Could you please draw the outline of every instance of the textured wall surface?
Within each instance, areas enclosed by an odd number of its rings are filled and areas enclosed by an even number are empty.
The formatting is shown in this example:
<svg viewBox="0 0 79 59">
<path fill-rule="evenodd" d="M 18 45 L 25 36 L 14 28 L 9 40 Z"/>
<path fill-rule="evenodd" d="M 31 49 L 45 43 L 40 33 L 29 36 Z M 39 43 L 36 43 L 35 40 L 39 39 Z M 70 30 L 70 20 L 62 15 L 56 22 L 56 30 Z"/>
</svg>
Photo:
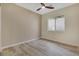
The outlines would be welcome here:
<svg viewBox="0 0 79 59">
<path fill-rule="evenodd" d="M 3 47 L 17 43 L 26 41 L 34 39 L 38 39 L 40 36 L 40 15 L 32 12 L 28 10 L 13 4 L 3 4 L 1 5 L 2 9 L 2 47 Z"/>
</svg>

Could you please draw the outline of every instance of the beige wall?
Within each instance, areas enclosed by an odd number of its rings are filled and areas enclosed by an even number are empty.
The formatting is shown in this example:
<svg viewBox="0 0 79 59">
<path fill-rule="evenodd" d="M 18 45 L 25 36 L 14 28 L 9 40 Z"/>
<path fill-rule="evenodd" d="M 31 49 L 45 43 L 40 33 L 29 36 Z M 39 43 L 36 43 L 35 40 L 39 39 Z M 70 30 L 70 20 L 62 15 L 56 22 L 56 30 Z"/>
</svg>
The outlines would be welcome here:
<svg viewBox="0 0 79 59">
<path fill-rule="evenodd" d="M 0 6 L 0 51 L 1 49 L 1 4 Z"/>
<path fill-rule="evenodd" d="M 22 42 L 23 42 L 34 39 L 38 39 L 40 36 L 40 15 L 32 12 L 20 7 L 13 4 L 3 4 L 1 5 L 2 9 L 2 47 L 3 47 L 17 43 Z"/>
<path fill-rule="evenodd" d="M 42 23 L 41 36 L 42 38 L 46 38 L 47 39 L 56 41 L 61 42 L 67 44 L 74 45 L 75 46 L 79 46 L 79 4 L 74 4 L 76 5 L 73 5 L 69 7 L 58 10 L 52 12 L 47 14 L 44 14 L 42 17 Z M 65 32 L 47 32 L 47 21 L 50 17 L 51 18 L 58 16 L 61 16 L 59 15 L 64 15 L 65 17 L 65 29 L 66 27 Z"/>
</svg>

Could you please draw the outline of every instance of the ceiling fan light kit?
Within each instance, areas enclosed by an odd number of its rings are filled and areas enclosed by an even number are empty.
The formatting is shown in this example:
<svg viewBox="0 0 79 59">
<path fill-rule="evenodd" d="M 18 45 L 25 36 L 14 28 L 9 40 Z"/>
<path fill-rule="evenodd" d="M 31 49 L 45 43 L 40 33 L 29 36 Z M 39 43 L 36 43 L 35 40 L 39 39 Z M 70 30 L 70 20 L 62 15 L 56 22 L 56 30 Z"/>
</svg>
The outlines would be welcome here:
<svg viewBox="0 0 79 59">
<path fill-rule="evenodd" d="M 43 9 L 46 7 L 44 6 L 40 7 Z"/>
</svg>

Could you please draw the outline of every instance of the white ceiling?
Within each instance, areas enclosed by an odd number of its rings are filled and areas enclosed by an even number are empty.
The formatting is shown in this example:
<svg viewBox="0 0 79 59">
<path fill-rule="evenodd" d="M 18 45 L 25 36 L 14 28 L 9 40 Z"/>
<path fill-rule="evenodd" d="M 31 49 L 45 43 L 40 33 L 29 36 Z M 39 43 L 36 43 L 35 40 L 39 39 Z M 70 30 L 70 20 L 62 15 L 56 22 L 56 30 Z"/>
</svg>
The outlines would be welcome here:
<svg viewBox="0 0 79 59">
<path fill-rule="evenodd" d="M 49 9 L 45 8 L 40 10 L 41 11 L 36 11 L 36 9 L 39 9 L 37 8 L 42 7 L 40 3 L 16 3 L 16 5 L 18 5 L 32 11 L 42 15 L 43 14 L 53 11 L 59 9 L 70 6 L 71 5 L 73 4 L 71 3 L 45 3 L 46 6 L 50 6 L 50 5 L 56 8 L 54 9 Z"/>
</svg>

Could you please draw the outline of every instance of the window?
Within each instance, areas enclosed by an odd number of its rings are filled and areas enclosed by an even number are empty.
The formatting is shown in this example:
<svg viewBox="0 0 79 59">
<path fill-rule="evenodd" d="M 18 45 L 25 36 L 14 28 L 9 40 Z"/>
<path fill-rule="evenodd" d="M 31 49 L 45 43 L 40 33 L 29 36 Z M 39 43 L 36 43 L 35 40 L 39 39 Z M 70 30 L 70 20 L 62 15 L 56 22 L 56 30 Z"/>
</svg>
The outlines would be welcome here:
<svg viewBox="0 0 79 59">
<path fill-rule="evenodd" d="M 55 19 L 49 19 L 48 22 L 48 31 L 55 31 Z"/>
<path fill-rule="evenodd" d="M 49 19 L 48 22 L 48 31 L 64 31 L 65 29 L 65 21 L 64 17 L 57 17 L 53 19 Z"/>
<path fill-rule="evenodd" d="M 64 31 L 65 29 L 65 22 L 64 17 L 58 17 L 60 18 L 56 18 L 56 31 Z"/>
</svg>

